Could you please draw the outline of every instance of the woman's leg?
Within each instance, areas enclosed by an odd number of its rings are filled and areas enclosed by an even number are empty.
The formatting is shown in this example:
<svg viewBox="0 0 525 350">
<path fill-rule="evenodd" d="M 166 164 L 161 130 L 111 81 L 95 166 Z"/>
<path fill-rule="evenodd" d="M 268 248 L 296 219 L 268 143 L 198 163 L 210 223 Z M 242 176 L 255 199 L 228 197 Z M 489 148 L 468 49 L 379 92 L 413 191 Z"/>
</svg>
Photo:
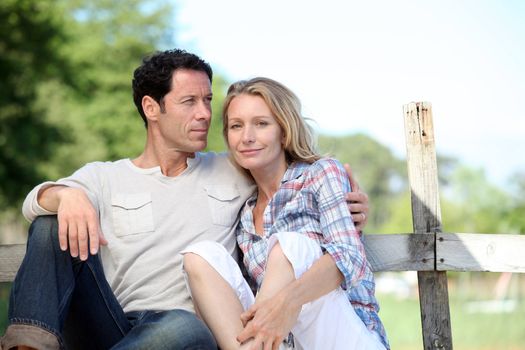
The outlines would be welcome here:
<svg viewBox="0 0 525 350">
<path fill-rule="evenodd" d="M 183 263 L 187 281 L 192 297 L 195 308 L 199 315 L 211 330 L 220 348 L 224 350 L 231 349 L 239 349 L 240 345 L 235 338 L 242 331 L 243 327 L 240 316 L 243 311 L 253 303 L 253 295 L 246 281 L 242 278 L 242 274 L 236 262 L 227 252 L 222 245 L 214 242 L 202 242 L 189 246 L 184 252 Z"/>
<path fill-rule="evenodd" d="M 357 316 L 344 291 L 340 287 L 318 299 L 304 305 L 296 323 L 291 331 L 294 336 L 296 347 L 300 349 L 335 349 L 385 349 L 380 342 L 365 326 L 361 319 Z M 294 279 L 302 276 L 322 255 L 321 247 L 314 241 L 303 235 L 292 232 L 274 234 L 269 241 L 269 254 L 267 268 L 261 291 L 268 281 L 267 295 L 275 294 L 279 289 L 279 283 L 283 283 L 281 288 Z"/>
<path fill-rule="evenodd" d="M 275 295 L 287 285 L 295 280 L 294 271 L 292 265 L 283 252 L 279 243 L 276 242 L 271 249 L 268 255 L 267 263 L 263 282 L 260 289 L 257 294 L 256 300 L 260 301 L 268 299 Z"/>
</svg>

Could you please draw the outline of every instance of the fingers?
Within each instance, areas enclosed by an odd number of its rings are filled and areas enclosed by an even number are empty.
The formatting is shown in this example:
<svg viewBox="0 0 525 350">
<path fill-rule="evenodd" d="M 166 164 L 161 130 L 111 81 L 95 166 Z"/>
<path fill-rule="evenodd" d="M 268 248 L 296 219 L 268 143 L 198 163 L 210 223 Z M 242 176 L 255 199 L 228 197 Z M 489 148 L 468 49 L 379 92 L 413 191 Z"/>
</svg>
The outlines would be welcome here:
<svg viewBox="0 0 525 350">
<path fill-rule="evenodd" d="M 253 338 L 254 338 L 255 334 L 256 333 L 252 323 L 248 322 L 245 326 L 241 333 L 240 332 L 236 339 L 239 343 L 243 343 L 247 341 L 248 339 Z M 262 340 L 260 338 L 261 342 L 260 344 L 262 344 Z"/>
<path fill-rule="evenodd" d="M 58 231 L 60 249 L 63 251 L 66 251 L 68 247 L 68 228 L 67 221 L 62 219 L 59 215 L 58 218 L 58 226 L 59 224 Z"/>
<path fill-rule="evenodd" d="M 262 348 L 263 348 L 264 343 L 263 338 L 261 335 L 256 336 L 250 347 L 251 350 L 259 350 Z"/>
<path fill-rule="evenodd" d="M 108 242 L 105 237 L 105 236 L 102 231 L 101 229 L 98 230 L 99 236 L 99 245 L 107 245 L 108 243 Z"/>
<path fill-rule="evenodd" d="M 78 240 L 77 242 L 78 235 L 78 231 L 76 225 L 74 225 L 68 224 L 68 236 L 70 253 L 72 257 L 78 257 Z"/>
<path fill-rule="evenodd" d="M 368 197 L 366 193 L 360 191 L 358 192 L 351 192 L 346 195 L 347 204 L 349 209 L 355 226 L 358 231 L 361 231 L 366 225 L 368 221 L 369 214 Z"/>
<path fill-rule="evenodd" d="M 77 226 L 77 239 L 79 256 L 82 261 L 86 260 L 88 256 L 88 230 L 86 224 Z"/>
<path fill-rule="evenodd" d="M 78 257 L 83 261 L 88 259 L 89 254 L 97 254 L 99 249 L 100 244 L 106 245 L 107 241 L 101 231 L 97 213 L 84 191 L 80 189 L 70 188 L 64 188 L 60 193 L 60 203 L 57 211 L 58 217 L 59 227 L 58 231 L 60 248 L 64 251 L 69 248 L 71 257 Z"/>
<path fill-rule="evenodd" d="M 368 217 L 363 213 L 355 213 L 357 214 L 352 214 L 352 220 L 357 231 L 361 231 L 365 226 L 368 220 Z"/>
<path fill-rule="evenodd" d="M 100 245 L 107 245 L 107 241 L 104 235 L 100 229 L 98 221 L 96 217 L 94 217 L 90 220 L 88 220 L 88 231 L 89 241 L 90 253 L 93 255 L 97 254 Z"/>
<path fill-rule="evenodd" d="M 244 327 L 246 327 L 247 323 L 251 320 L 252 320 L 255 313 L 255 309 L 252 307 L 246 311 L 242 313 L 240 317 L 241 319 L 241 321 Z"/>
<path fill-rule="evenodd" d="M 355 179 L 354 179 L 352 171 L 348 163 L 346 163 L 345 162 L 344 167 L 347 173 L 351 188 L 352 191 L 355 192 L 359 191 L 359 185 Z"/>
</svg>

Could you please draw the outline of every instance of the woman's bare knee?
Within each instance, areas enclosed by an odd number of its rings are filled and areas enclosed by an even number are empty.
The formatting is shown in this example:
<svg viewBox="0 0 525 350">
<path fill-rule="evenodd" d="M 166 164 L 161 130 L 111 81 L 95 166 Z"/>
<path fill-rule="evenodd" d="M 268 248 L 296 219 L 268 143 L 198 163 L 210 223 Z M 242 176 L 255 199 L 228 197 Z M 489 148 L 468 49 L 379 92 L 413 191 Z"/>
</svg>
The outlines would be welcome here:
<svg viewBox="0 0 525 350">
<path fill-rule="evenodd" d="M 183 267 L 186 273 L 191 276 L 194 277 L 204 274 L 212 268 L 211 266 L 204 258 L 197 254 L 193 253 L 185 253 L 183 257 Z"/>
</svg>

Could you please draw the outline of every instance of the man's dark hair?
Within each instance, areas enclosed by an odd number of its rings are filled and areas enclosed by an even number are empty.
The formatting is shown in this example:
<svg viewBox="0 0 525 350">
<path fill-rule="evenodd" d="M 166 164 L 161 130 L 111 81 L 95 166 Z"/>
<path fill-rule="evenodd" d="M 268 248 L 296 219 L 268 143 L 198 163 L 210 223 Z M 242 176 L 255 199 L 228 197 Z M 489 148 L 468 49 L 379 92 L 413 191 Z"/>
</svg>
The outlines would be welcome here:
<svg viewBox="0 0 525 350">
<path fill-rule="evenodd" d="M 147 120 L 142 105 L 142 100 L 144 96 L 149 96 L 155 100 L 160 106 L 162 111 L 164 111 L 164 96 L 169 93 L 171 89 L 172 77 L 175 70 L 182 69 L 186 69 L 205 72 L 211 83 L 213 74 L 209 64 L 196 55 L 179 49 L 175 49 L 155 53 L 143 59 L 143 63 L 134 72 L 134 76 L 132 81 L 133 95 L 134 102 L 147 128 Z"/>
</svg>

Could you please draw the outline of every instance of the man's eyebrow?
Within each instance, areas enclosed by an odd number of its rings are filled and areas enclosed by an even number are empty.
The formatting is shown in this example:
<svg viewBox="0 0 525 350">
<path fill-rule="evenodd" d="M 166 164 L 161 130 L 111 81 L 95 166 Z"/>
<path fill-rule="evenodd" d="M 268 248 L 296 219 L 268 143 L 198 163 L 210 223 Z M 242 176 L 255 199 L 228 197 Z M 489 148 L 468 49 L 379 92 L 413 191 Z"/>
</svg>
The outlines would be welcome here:
<svg viewBox="0 0 525 350">
<path fill-rule="evenodd" d="M 183 95 L 178 98 L 180 99 L 191 98 L 195 98 L 200 96 L 200 94 L 186 94 L 188 95 Z M 208 94 L 204 95 L 204 97 L 213 97 L 213 93 L 211 92 Z"/>
</svg>

